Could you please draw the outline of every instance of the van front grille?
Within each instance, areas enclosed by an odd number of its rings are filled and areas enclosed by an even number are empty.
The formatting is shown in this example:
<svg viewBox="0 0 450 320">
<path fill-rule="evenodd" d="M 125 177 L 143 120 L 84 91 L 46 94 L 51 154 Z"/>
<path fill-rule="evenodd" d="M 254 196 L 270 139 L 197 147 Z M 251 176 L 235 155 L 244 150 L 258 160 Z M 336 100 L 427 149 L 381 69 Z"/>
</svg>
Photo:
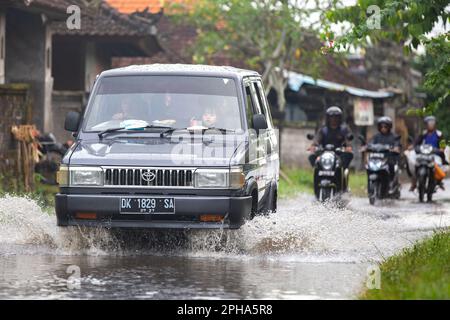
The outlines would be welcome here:
<svg viewBox="0 0 450 320">
<path fill-rule="evenodd" d="M 193 187 L 193 173 L 195 169 L 184 169 L 162 168 L 104 168 L 104 186 L 131 186 L 154 187 L 170 186 L 173 187 Z"/>
</svg>

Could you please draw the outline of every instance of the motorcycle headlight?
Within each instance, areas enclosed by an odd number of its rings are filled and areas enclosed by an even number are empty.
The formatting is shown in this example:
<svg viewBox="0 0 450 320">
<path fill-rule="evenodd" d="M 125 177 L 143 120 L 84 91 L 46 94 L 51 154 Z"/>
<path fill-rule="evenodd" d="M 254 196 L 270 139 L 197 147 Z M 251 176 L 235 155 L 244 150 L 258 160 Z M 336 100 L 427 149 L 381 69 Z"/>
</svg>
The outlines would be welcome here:
<svg viewBox="0 0 450 320">
<path fill-rule="evenodd" d="M 225 188 L 238 189 L 243 187 L 245 183 L 245 176 L 242 167 L 233 167 L 230 169 L 197 169 L 195 172 L 194 185 L 198 188 Z"/>
<path fill-rule="evenodd" d="M 386 164 L 386 160 L 380 159 L 374 159 L 370 161 L 369 162 L 369 169 L 375 171 L 379 170 Z"/>
<path fill-rule="evenodd" d="M 420 153 L 423 154 L 427 155 L 432 153 L 433 151 L 433 146 L 428 144 L 424 144 L 420 146 Z"/>
<path fill-rule="evenodd" d="M 331 170 L 333 167 L 335 161 L 335 157 L 332 153 L 326 152 L 322 154 L 320 158 L 320 163 L 323 169 L 326 170 Z"/>
<path fill-rule="evenodd" d="M 70 186 L 99 186 L 103 185 L 103 169 L 96 167 L 69 167 L 70 177 Z"/>
</svg>

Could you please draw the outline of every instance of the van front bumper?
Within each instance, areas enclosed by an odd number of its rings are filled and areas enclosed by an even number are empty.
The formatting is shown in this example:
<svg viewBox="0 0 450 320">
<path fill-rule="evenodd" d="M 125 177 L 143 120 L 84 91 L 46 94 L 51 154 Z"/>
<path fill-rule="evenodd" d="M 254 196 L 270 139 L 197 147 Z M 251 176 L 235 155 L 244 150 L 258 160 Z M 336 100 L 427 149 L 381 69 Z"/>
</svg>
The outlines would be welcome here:
<svg viewBox="0 0 450 320">
<path fill-rule="evenodd" d="M 134 215 L 126 214 L 121 214 L 119 209 L 121 197 L 127 197 L 127 195 L 110 195 L 96 194 L 92 195 L 80 194 L 65 194 L 57 193 L 56 198 L 56 213 L 58 226 L 83 226 L 117 228 L 146 228 L 169 229 L 238 229 L 250 216 L 252 201 L 251 196 L 236 197 L 222 196 L 185 196 L 177 195 L 168 197 L 174 198 L 175 204 L 175 213 L 167 214 L 138 214 Z M 200 222 L 200 215 L 222 215 L 224 218 L 222 222 Z M 96 213 L 96 219 L 78 219 L 74 216 L 78 213 Z M 151 197 L 153 195 L 145 195 Z"/>
</svg>

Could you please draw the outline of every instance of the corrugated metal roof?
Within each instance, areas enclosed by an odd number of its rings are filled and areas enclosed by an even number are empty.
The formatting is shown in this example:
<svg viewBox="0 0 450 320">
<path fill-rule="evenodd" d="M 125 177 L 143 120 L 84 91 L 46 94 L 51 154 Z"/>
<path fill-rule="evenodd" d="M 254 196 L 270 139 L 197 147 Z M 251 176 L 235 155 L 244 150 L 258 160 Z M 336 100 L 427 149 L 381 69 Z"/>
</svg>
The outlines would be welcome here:
<svg viewBox="0 0 450 320">
<path fill-rule="evenodd" d="M 345 85 L 321 79 L 314 79 L 313 77 L 309 76 L 299 73 L 293 72 L 288 72 L 288 85 L 291 90 L 295 91 L 299 91 L 301 87 L 305 84 L 312 85 L 324 88 L 329 90 L 345 92 L 355 96 L 373 98 L 387 98 L 393 96 L 393 93 L 384 91 L 373 91 L 350 86 Z"/>
</svg>

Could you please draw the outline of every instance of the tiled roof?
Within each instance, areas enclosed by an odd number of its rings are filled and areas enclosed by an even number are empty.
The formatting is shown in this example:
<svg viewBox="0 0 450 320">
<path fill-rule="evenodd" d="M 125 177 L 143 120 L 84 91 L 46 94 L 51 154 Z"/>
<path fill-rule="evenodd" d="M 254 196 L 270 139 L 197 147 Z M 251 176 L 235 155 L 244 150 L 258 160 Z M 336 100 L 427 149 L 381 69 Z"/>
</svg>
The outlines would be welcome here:
<svg viewBox="0 0 450 320">
<path fill-rule="evenodd" d="M 98 8 L 86 8 L 89 10 L 88 14 L 81 14 L 81 28 L 70 30 L 67 27 L 65 22 L 56 22 L 51 25 L 56 35 L 76 35 L 99 36 L 140 36 L 153 35 L 157 32 L 153 25 L 161 18 L 157 15 L 149 15 L 144 19 L 140 19 L 133 15 L 124 14 L 109 6 L 106 2 L 102 2 Z"/>
<path fill-rule="evenodd" d="M 328 57 L 327 60 L 328 63 L 321 77 L 322 79 L 341 84 L 354 87 L 373 91 L 377 91 L 380 87 L 368 81 L 367 79 L 360 76 L 352 73 L 349 68 L 345 66 L 340 62 L 332 57 Z"/>
<path fill-rule="evenodd" d="M 143 11 L 148 8 L 148 11 L 154 13 L 159 12 L 164 5 L 164 0 L 106 0 L 107 3 L 116 9 L 120 12 L 129 14 L 138 11 Z"/>
<path fill-rule="evenodd" d="M 167 3 L 186 3 L 193 0 L 106 0 L 107 3 L 116 9 L 120 12 L 128 14 L 133 13 L 137 11 L 143 11 L 147 9 L 152 13 L 156 13 L 161 11 L 165 6 L 167 10 Z"/>
<path fill-rule="evenodd" d="M 58 13 L 66 13 L 67 7 L 71 5 L 75 1 L 65 0 L 3 0 L 1 4 L 6 3 L 6 5 L 12 5 L 24 8 L 37 9 L 37 8 L 42 9 L 46 9 Z"/>
</svg>

